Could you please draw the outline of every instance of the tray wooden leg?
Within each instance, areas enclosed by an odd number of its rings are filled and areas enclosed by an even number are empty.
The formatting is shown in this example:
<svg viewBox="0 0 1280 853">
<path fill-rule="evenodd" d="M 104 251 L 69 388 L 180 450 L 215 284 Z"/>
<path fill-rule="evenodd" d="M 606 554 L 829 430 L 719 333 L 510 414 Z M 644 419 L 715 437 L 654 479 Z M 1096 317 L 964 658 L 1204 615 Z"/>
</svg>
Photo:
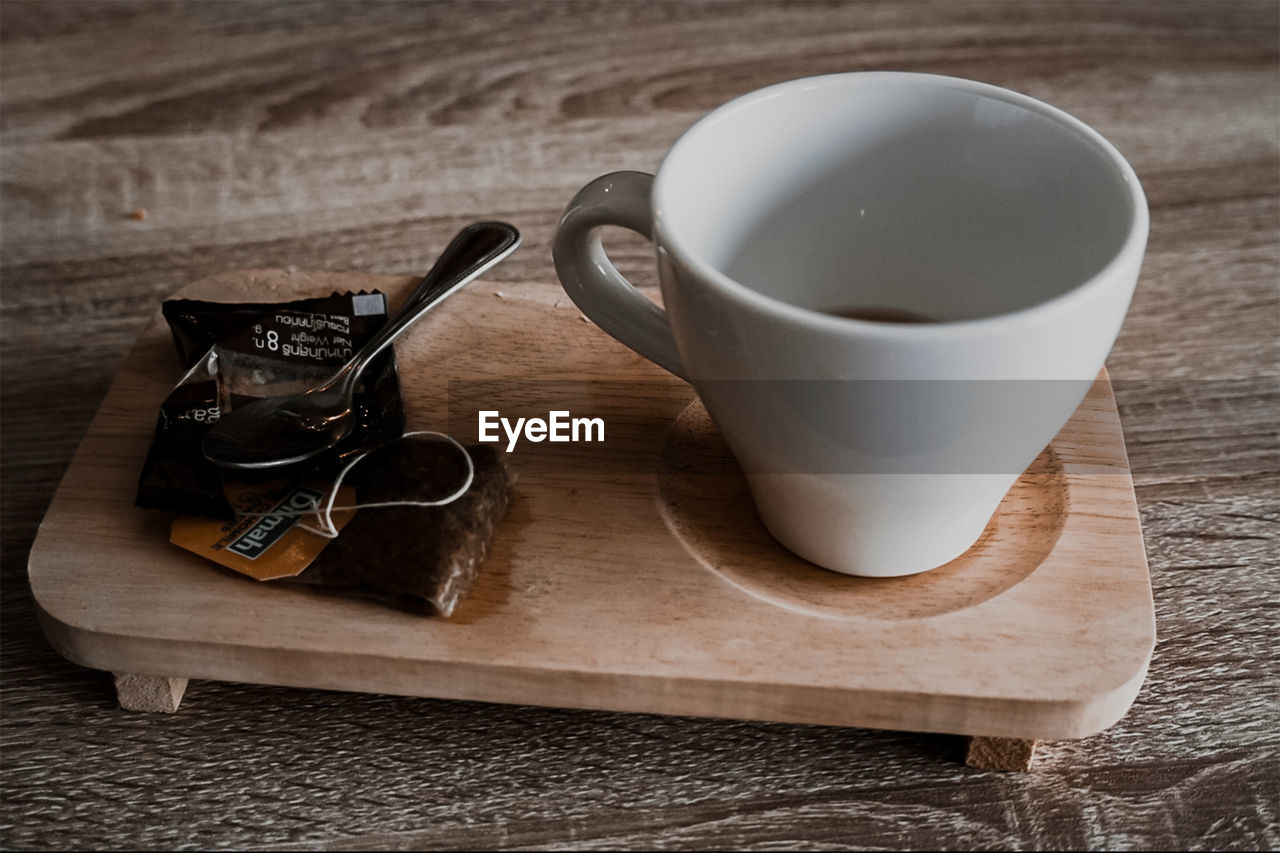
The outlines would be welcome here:
<svg viewBox="0 0 1280 853">
<path fill-rule="evenodd" d="M 1004 771 L 1029 771 L 1033 761 L 1037 741 L 1013 738 L 974 736 L 969 739 L 965 761 L 966 765 L 980 769 Z"/>
<path fill-rule="evenodd" d="M 189 680 L 184 677 L 167 677 L 118 673 L 114 675 L 119 705 L 125 710 L 163 713 L 173 713 L 177 711 Z"/>
</svg>

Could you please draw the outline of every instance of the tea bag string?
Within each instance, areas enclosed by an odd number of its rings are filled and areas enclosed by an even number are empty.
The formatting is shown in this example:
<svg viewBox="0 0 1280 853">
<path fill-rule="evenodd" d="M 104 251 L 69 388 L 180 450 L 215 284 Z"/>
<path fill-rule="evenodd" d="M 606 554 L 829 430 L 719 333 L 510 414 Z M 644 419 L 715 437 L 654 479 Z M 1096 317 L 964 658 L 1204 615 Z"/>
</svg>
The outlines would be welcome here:
<svg viewBox="0 0 1280 853">
<path fill-rule="evenodd" d="M 457 500 L 471 488 L 475 477 L 474 463 L 464 446 L 450 435 L 435 431 L 421 430 L 405 432 L 402 438 L 429 436 L 441 439 L 457 448 L 466 462 L 467 472 L 463 482 L 454 492 L 443 498 L 435 500 L 406 499 L 335 506 L 336 497 L 346 475 L 372 451 L 365 451 L 352 458 L 340 471 L 323 502 L 313 499 L 309 508 L 293 510 L 282 510 L 266 512 L 237 512 L 238 516 L 253 517 L 298 517 L 315 515 L 319 523 L 317 527 L 298 522 L 298 528 L 329 539 L 337 538 L 339 532 L 332 518 L 333 511 L 339 511 L 403 506 L 430 507 L 447 505 Z"/>
<path fill-rule="evenodd" d="M 362 503 L 346 506 L 334 507 L 338 491 L 347 473 L 367 456 L 368 452 L 361 453 L 345 465 L 334 482 L 322 512 L 316 504 L 320 528 L 301 523 L 297 524 L 300 528 L 330 539 L 335 538 L 340 534 L 332 520 L 332 511 L 379 508 L 402 506 L 430 507 L 447 505 L 457 500 L 469 490 L 474 481 L 475 472 L 473 461 L 463 445 L 451 436 L 440 432 L 423 430 L 406 432 L 402 438 L 417 436 L 433 436 L 452 444 L 461 454 L 466 463 L 467 473 L 461 486 L 448 496 L 437 500 L 402 500 Z"/>
</svg>

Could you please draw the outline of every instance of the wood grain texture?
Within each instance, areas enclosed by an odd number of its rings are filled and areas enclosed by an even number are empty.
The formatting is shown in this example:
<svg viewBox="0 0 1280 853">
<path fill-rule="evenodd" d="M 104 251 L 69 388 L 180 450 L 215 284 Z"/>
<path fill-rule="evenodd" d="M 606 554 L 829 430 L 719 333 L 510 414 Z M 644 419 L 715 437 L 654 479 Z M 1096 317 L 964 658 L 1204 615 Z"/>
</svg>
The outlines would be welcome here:
<svg viewBox="0 0 1280 853">
<path fill-rule="evenodd" d="M 743 474 L 688 384 L 624 349 L 588 323 L 565 294 L 480 280 L 454 296 L 397 342 L 396 357 L 410 429 L 445 428 L 465 445 L 478 441 L 477 412 L 491 408 L 509 419 L 543 417 L 550 408 L 601 419 L 603 433 L 592 442 L 524 444 L 506 457 L 516 479 L 511 505 L 472 591 L 450 619 L 435 619 L 277 585 L 248 583 L 170 545 L 165 515 L 130 506 L 160 404 L 180 375 L 166 321 L 157 313 L 120 370 L 47 511 L 29 560 L 29 580 L 49 641 L 73 662 L 112 671 L 580 708 L 857 726 L 1015 738 L 1073 738 L 1107 729 L 1127 711 L 1143 680 L 1154 643 L 1151 588 L 1118 416 L 1104 371 L 1072 418 L 1005 498 L 972 549 L 944 566 L 907 578 L 852 578 L 816 568 L 775 544 L 754 512 Z M 261 269 L 201 279 L 177 295 L 194 299 L 289 301 L 327 293 L 383 290 L 394 307 L 407 297 L 413 278 Z M 1010 769 L 1007 749 L 977 752 L 987 769 Z M 122 690 L 121 702 L 153 703 Z"/>
<path fill-rule="evenodd" d="M 1036 741 L 1013 738 L 981 737 L 972 737 L 969 742 L 966 753 L 966 764 L 975 768 L 1004 771 L 1026 771 L 1032 767 L 1037 744 Z"/>
<path fill-rule="evenodd" d="M 0 5 L 0 469 L 0 630 L 3 636 L 0 841 L 8 848 L 123 846 L 702 848 L 970 847 L 1267 849 L 1280 846 L 1280 692 L 1275 642 L 1280 475 L 1276 435 L 1280 366 L 1280 13 L 1273 2 L 544 3 L 51 3 L 8 0 Z M 513 287 L 556 288 L 547 246 L 561 207 L 583 182 L 611 168 L 655 169 L 667 145 L 700 114 L 738 93 L 802 74 L 876 68 L 940 71 L 1009 86 L 1068 109 L 1117 143 L 1141 176 L 1152 207 L 1151 243 L 1132 308 L 1109 362 L 1124 423 L 1152 572 L 1159 639 L 1145 688 L 1120 724 L 1085 741 L 1042 745 L 1034 775 L 986 774 L 961 766 L 961 744 L 941 736 L 503 706 L 193 682 L 177 716 L 139 716 L 116 709 L 110 676 L 67 664 L 42 639 L 25 579 L 26 555 L 55 487 L 137 333 L 165 295 L 200 277 L 234 268 L 278 267 L 418 274 L 458 226 L 478 216 L 510 219 L 526 234 L 525 247 L 493 275 Z M 620 234 L 610 246 L 635 281 L 653 282 L 645 243 Z"/>
<path fill-rule="evenodd" d="M 114 683 L 120 707 L 125 710 L 152 713 L 173 713 L 178 710 L 188 682 L 187 678 L 179 677 L 144 675 L 133 673 L 114 673 Z"/>
</svg>

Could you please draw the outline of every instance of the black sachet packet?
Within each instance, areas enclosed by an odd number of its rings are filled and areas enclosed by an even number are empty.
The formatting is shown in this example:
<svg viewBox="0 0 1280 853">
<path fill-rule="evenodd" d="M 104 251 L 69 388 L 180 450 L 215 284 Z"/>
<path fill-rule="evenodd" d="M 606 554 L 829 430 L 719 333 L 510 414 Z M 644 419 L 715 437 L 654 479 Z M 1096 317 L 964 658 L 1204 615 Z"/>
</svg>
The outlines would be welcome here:
<svg viewBox="0 0 1280 853">
<path fill-rule="evenodd" d="M 137 506 L 219 518 L 231 518 L 235 514 L 223 491 L 221 470 L 201 455 L 203 436 L 220 415 L 257 398 L 300 393 L 323 382 L 387 321 L 387 303 L 383 293 L 360 291 L 282 303 L 219 303 L 184 299 L 166 300 L 161 311 L 168 322 L 185 374 L 161 405 L 153 439 L 140 476 L 135 502 Z M 334 450 L 314 460 L 262 474 L 263 479 L 332 478 L 348 458 L 398 440 L 404 433 L 405 417 L 393 350 L 389 346 L 365 369 L 356 392 L 357 426 Z M 253 473 L 236 472 L 240 479 L 252 479 Z"/>
</svg>

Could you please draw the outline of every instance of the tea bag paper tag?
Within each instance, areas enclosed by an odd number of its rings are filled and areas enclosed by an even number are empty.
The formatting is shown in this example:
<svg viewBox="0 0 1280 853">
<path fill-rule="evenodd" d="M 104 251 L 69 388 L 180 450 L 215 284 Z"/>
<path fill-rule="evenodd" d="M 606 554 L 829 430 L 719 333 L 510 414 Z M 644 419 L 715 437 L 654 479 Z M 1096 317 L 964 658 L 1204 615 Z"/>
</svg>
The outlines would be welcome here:
<svg viewBox="0 0 1280 853">
<path fill-rule="evenodd" d="M 226 496 L 238 515 L 230 521 L 193 516 L 179 516 L 171 525 L 171 542 L 233 570 L 262 581 L 296 576 L 306 569 L 331 540 L 306 528 L 320 526 L 316 513 L 308 511 L 328 500 L 329 487 L 321 484 L 276 481 L 264 484 L 242 484 L 228 481 L 225 485 Z M 333 526 L 339 531 L 354 517 L 355 509 L 335 509 L 331 515 Z M 335 507 L 355 505 L 355 489 L 341 485 L 334 501 Z"/>
</svg>

